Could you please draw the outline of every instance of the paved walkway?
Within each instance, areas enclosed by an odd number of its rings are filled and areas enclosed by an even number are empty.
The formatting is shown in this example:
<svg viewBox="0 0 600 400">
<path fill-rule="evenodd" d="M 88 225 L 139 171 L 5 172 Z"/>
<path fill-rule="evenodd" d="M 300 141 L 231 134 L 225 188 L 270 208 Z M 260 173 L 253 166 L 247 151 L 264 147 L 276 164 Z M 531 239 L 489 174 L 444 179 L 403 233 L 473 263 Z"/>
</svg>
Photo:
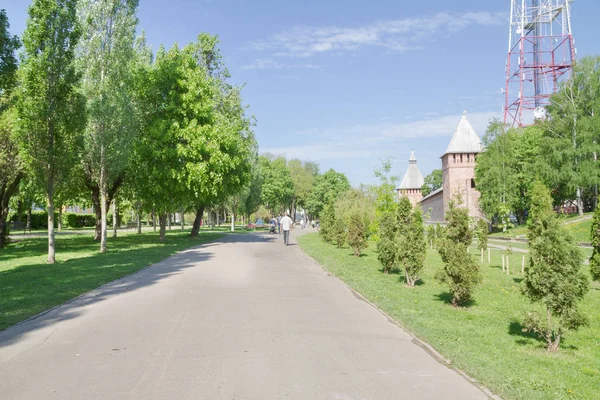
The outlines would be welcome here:
<svg viewBox="0 0 600 400">
<path fill-rule="evenodd" d="M 410 336 L 303 255 L 292 236 L 292 245 L 285 247 L 277 234 L 229 235 L 222 240 L 185 251 L 130 277 L 108 285 L 46 314 L 0 333 L 0 394 L 1 399 L 144 399 L 336 399 L 340 400 L 411 399 L 487 399 L 486 395 L 458 374 L 439 363 L 413 341 Z"/>
</svg>

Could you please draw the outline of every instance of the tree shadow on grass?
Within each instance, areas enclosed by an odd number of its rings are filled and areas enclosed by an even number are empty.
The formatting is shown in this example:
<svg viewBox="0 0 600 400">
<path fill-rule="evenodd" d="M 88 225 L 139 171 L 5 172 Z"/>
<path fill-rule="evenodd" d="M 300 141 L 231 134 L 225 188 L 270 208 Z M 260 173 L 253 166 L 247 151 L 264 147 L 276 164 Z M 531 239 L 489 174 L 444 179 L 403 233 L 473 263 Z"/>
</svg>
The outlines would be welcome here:
<svg viewBox="0 0 600 400">
<path fill-rule="evenodd" d="M 449 292 L 444 292 L 433 296 L 435 299 L 449 305 L 452 305 L 452 301 L 453 295 Z M 477 304 L 475 300 L 471 298 L 471 300 L 462 303 L 457 307 L 454 308 L 461 309 L 467 309 Z"/>
<path fill-rule="evenodd" d="M 518 284 L 520 284 L 524 279 L 525 278 L 520 278 L 517 277 L 513 278 L 513 281 Z"/>
<path fill-rule="evenodd" d="M 512 336 L 519 337 L 514 341 L 518 344 L 523 346 L 528 345 L 533 345 L 542 349 L 546 349 L 546 339 L 537 333 L 524 330 L 524 327 L 519 320 L 513 319 L 509 325 L 508 333 Z M 566 340 L 562 336 L 561 341 L 560 348 L 565 349 L 576 350 L 579 349 L 575 346 L 566 344 Z"/>
</svg>

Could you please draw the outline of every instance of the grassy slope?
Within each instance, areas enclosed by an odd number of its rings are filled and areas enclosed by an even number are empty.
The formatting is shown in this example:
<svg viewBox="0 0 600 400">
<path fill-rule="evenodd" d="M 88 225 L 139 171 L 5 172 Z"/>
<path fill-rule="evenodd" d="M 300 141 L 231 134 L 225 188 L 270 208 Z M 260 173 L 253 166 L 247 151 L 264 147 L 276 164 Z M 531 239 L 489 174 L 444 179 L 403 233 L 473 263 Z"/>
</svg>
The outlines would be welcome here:
<svg viewBox="0 0 600 400">
<path fill-rule="evenodd" d="M 203 233 L 197 238 L 190 237 L 189 232 L 173 231 L 167 233 L 167 240 L 165 244 L 159 244 L 158 233 L 145 233 L 141 235 L 120 233 L 117 239 L 109 238 L 108 251 L 103 254 L 99 252 L 99 244 L 91 240 L 90 235 L 57 235 L 56 243 L 57 249 L 57 263 L 53 265 L 46 265 L 47 237 L 28 238 L 9 245 L 6 249 L 0 250 L 0 331 L 31 316 L 76 297 L 106 283 L 134 272 L 163 259 L 183 249 L 222 237 L 221 233 Z"/>
<path fill-rule="evenodd" d="M 322 242 L 316 233 L 297 238 L 303 249 L 327 269 L 379 306 L 415 334 L 429 343 L 457 366 L 501 396 L 507 399 L 597 399 L 600 386 L 600 288 L 596 287 L 588 294 L 583 309 L 590 319 L 590 326 L 567 335 L 558 354 L 549 354 L 544 349 L 544 343 L 529 335 L 523 334 L 519 323 L 527 311 L 535 308 L 520 294 L 519 283 L 521 279 L 520 274 L 508 276 L 501 272 L 499 251 L 493 252 L 492 265 L 485 263 L 482 267 L 484 282 L 475 292 L 475 304 L 467 309 L 455 309 L 448 304 L 449 294 L 434 278 L 435 271 L 443 265 L 436 251 L 428 251 L 426 270 L 423 275 L 423 284 L 415 288 L 406 288 L 399 274 L 385 275 L 381 273 L 373 246 L 367 249 L 364 256 L 359 258 L 352 257 L 349 248 L 338 249 Z M 511 267 L 521 266 L 521 253 L 511 256 Z"/>
<path fill-rule="evenodd" d="M 573 235 L 576 242 L 584 242 L 586 243 L 590 241 L 589 234 L 590 236 L 591 223 L 591 219 L 577 222 L 572 221 L 580 217 L 576 214 L 572 214 L 574 215 L 562 216 L 561 217 L 564 221 L 565 226 Z M 520 225 L 508 230 L 508 235 L 502 232 L 497 232 L 490 234 L 490 237 L 498 237 L 500 238 L 508 236 L 513 238 L 518 236 L 527 235 L 527 225 Z M 586 217 L 594 213 L 585 213 Z"/>
</svg>

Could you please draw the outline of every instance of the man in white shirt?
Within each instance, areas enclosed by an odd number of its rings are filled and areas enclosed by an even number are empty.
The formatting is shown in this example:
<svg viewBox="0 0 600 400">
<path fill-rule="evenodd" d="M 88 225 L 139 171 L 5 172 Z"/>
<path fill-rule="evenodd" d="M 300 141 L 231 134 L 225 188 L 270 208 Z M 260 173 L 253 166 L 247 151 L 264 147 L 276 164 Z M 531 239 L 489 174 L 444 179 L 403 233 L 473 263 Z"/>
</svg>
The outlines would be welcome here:
<svg viewBox="0 0 600 400">
<path fill-rule="evenodd" d="M 284 244 L 287 246 L 289 243 L 289 236 L 291 227 L 293 222 L 291 218 L 289 217 L 289 213 L 286 212 L 285 216 L 281 219 L 281 229 L 283 230 L 284 238 Z"/>
</svg>

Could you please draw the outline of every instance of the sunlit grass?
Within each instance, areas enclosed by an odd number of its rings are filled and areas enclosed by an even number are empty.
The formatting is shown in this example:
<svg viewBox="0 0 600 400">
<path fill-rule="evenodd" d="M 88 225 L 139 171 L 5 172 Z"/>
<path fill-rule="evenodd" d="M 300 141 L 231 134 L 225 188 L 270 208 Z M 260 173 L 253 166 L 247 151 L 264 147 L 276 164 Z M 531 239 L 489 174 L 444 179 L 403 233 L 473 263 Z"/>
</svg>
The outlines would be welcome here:
<svg viewBox="0 0 600 400">
<path fill-rule="evenodd" d="M 474 292 L 475 304 L 465 309 L 456 309 L 449 305 L 448 290 L 434 279 L 435 272 L 443 266 L 436 250 L 428 250 L 426 267 L 420 285 L 414 288 L 406 287 L 400 274 L 384 275 L 377 261 L 374 244 L 367 249 L 364 257 L 356 258 L 348 248 L 338 249 L 322 242 L 316 233 L 298 237 L 301 247 L 326 268 L 376 304 L 417 336 L 429 343 L 458 367 L 505 399 L 597 399 L 600 386 L 600 287 L 594 286 L 585 299 L 583 310 L 590 319 L 590 325 L 577 332 L 570 332 L 565 336 L 559 354 L 549 354 L 544 348 L 544 343 L 534 336 L 523 333 L 520 323 L 527 312 L 539 307 L 529 303 L 520 291 L 522 254 L 514 252 L 510 257 L 511 276 L 502 272 L 500 250 L 492 251 L 492 263 L 482 263 L 483 284 Z M 478 261 L 480 254 L 473 254 Z"/>
</svg>

